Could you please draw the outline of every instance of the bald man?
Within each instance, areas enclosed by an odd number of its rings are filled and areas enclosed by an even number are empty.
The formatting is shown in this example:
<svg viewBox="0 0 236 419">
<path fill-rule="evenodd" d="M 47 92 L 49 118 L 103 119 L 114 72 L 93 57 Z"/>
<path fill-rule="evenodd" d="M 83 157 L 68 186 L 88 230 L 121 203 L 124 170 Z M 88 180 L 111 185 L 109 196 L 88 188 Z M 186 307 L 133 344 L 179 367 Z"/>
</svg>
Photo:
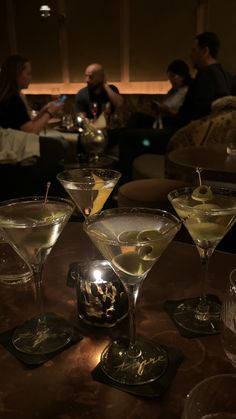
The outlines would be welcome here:
<svg viewBox="0 0 236 419">
<path fill-rule="evenodd" d="M 91 106 L 92 103 L 97 103 L 98 108 L 97 115 L 98 117 L 104 109 L 109 105 L 112 113 L 116 109 L 122 108 L 123 102 L 123 97 L 119 93 L 117 87 L 111 84 L 109 85 L 107 84 L 105 74 L 102 65 L 97 63 L 93 63 L 88 66 L 85 71 L 85 76 L 87 87 L 82 88 L 76 95 L 76 111 L 84 114 L 85 117 L 92 119 L 93 117 Z"/>
</svg>

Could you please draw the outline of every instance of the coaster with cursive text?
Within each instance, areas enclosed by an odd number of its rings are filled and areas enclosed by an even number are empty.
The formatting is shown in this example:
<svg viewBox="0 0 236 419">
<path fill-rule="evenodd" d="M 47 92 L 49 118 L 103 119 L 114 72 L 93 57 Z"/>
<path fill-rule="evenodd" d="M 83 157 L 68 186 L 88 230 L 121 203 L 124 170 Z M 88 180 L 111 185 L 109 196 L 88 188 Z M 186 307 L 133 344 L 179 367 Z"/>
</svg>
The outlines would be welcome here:
<svg viewBox="0 0 236 419">
<path fill-rule="evenodd" d="M 63 322 L 73 328 L 73 334 L 71 340 L 63 347 L 53 352 L 45 354 L 32 354 L 24 353 L 16 349 L 12 342 L 12 336 L 14 332 L 15 328 L 4 332 L 0 334 L 0 343 L 13 355 L 20 361 L 24 364 L 29 367 L 36 367 L 41 365 L 51 359 L 56 355 L 60 353 L 69 347 L 83 339 L 76 327 L 72 326 L 64 319 L 54 313 L 47 313 L 51 318 L 62 319 Z"/>
<path fill-rule="evenodd" d="M 211 294 L 207 294 L 207 299 L 209 302 L 213 302 L 218 309 L 217 313 L 212 313 L 211 317 L 209 322 L 204 325 L 204 321 L 199 321 L 195 318 L 194 313 L 193 307 L 197 307 L 199 301 L 199 297 L 189 299 L 173 300 L 167 300 L 164 304 L 164 308 L 174 323 L 179 332 L 181 336 L 188 338 L 194 338 L 209 335 L 219 334 L 220 330 L 219 329 L 219 311 L 221 306 L 221 302 L 217 296 Z"/>
<path fill-rule="evenodd" d="M 92 376 L 94 380 L 104 384 L 109 385 L 115 388 L 120 390 L 131 394 L 136 396 L 147 397 L 161 397 L 170 386 L 171 382 L 175 375 L 179 366 L 184 358 L 182 352 L 178 349 L 172 347 L 161 345 L 161 346 L 168 356 L 168 364 L 166 369 L 163 374 L 156 380 L 146 384 L 136 385 L 129 385 L 123 384 L 113 380 L 106 375 L 103 371 L 100 362 L 92 372 Z"/>
</svg>

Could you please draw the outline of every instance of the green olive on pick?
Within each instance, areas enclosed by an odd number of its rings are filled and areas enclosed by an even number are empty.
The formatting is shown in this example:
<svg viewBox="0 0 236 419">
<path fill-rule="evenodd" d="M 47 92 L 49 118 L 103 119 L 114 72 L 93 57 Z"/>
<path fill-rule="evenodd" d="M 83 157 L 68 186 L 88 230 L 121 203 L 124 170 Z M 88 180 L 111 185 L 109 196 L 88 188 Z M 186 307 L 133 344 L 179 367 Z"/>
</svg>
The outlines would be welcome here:
<svg viewBox="0 0 236 419">
<path fill-rule="evenodd" d="M 213 199 L 213 194 L 210 188 L 211 187 L 209 187 L 205 185 L 201 185 L 195 189 L 194 190 L 192 194 L 192 198 L 195 200 L 204 202 L 209 201 Z"/>
<path fill-rule="evenodd" d="M 201 174 L 202 170 L 202 168 L 198 167 L 196 169 L 196 173 L 198 174 L 199 182 L 200 186 L 195 189 L 194 190 L 192 194 L 192 199 L 204 202 L 209 201 L 213 199 L 213 194 L 210 188 L 210 187 L 207 186 L 202 184 Z"/>
</svg>

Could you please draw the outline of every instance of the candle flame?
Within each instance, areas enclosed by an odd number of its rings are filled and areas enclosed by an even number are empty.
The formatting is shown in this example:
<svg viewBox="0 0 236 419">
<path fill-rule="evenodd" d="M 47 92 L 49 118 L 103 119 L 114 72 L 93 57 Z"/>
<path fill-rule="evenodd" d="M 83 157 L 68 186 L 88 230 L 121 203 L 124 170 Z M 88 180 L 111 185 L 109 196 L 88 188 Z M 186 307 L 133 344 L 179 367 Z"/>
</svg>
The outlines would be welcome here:
<svg viewBox="0 0 236 419">
<path fill-rule="evenodd" d="M 94 282 L 97 284 L 102 283 L 104 283 L 107 282 L 102 279 L 102 272 L 98 269 L 94 269 L 93 274 L 93 276 L 95 280 Z"/>
</svg>

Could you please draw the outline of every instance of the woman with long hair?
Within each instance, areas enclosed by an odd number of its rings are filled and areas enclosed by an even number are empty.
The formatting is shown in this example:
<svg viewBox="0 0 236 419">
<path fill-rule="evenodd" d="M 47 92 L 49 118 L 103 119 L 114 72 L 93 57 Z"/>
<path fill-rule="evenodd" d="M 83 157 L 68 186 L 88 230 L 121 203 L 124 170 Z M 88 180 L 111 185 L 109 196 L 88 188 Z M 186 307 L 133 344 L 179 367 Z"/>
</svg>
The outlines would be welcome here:
<svg viewBox="0 0 236 419">
<path fill-rule="evenodd" d="M 31 119 L 25 96 L 21 92 L 22 89 L 27 89 L 31 81 L 32 75 L 32 69 L 30 61 L 26 58 L 20 55 L 15 54 L 8 57 L 6 61 L 2 64 L 0 74 L 0 126 L 3 128 L 10 128 L 38 134 L 45 126 L 48 122 L 50 118 L 57 114 L 63 105 L 55 101 L 50 102 L 41 109 L 37 116 Z"/>
</svg>

